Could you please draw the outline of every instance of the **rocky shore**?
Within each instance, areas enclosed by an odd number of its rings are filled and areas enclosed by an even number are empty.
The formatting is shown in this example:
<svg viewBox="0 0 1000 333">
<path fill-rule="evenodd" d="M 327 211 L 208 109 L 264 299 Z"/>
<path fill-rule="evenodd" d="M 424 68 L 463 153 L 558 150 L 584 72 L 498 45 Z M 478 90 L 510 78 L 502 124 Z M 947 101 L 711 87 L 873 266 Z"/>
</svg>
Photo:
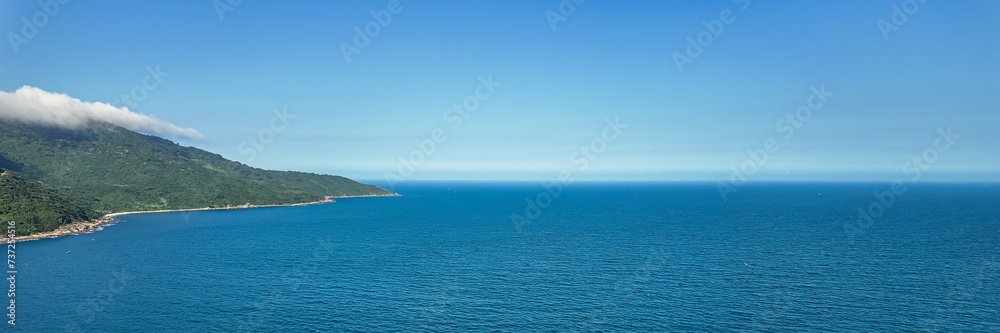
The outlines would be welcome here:
<svg viewBox="0 0 1000 333">
<path fill-rule="evenodd" d="M 112 225 L 118 222 L 114 217 L 130 214 L 171 212 L 198 211 L 218 210 L 241 209 L 272 207 L 278 207 L 301 206 L 331 203 L 335 202 L 335 199 L 348 198 L 387 197 L 401 196 L 397 193 L 381 195 L 376 194 L 368 195 L 344 196 L 327 196 L 322 200 L 310 202 L 287 204 L 259 205 L 248 203 L 241 205 L 233 205 L 222 207 L 210 207 L 186 209 L 141 211 L 110 213 L 94 220 L 75 222 L 63 225 L 56 230 L 29 235 L 15 237 L 13 241 L 20 242 L 90 233 L 102 230 L 104 226 Z"/>
</svg>

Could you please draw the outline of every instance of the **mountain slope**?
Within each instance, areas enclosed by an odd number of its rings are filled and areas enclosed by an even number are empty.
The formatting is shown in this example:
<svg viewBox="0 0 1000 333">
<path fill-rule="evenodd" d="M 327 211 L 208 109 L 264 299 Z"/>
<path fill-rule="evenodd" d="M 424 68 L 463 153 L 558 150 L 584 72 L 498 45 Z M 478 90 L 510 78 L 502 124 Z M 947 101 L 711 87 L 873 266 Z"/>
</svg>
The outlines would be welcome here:
<svg viewBox="0 0 1000 333">
<path fill-rule="evenodd" d="M 96 124 L 80 131 L 0 121 L 0 167 L 16 172 L 26 178 L 39 181 L 47 187 L 80 201 L 96 211 L 107 212 L 212 207 L 246 204 L 284 204 L 322 200 L 326 196 L 373 195 L 390 195 L 389 191 L 342 177 L 299 172 L 262 170 L 224 159 L 220 156 L 196 148 L 180 146 L 168 140 L 137 133 L 109 124 Z"/>
<path fill-rule="evenodd" d="M 32 181 L 0 169 L 0 220 L 5 225 L 10 221 L 16 221 L 17 236 L 52 230 L 63 224 L 71 222 L 96 218 L 99 214 L 88 207 L 83 203 L 68 197 L 52 189 L 46 188 L 38 182 Z"/>
</svg>

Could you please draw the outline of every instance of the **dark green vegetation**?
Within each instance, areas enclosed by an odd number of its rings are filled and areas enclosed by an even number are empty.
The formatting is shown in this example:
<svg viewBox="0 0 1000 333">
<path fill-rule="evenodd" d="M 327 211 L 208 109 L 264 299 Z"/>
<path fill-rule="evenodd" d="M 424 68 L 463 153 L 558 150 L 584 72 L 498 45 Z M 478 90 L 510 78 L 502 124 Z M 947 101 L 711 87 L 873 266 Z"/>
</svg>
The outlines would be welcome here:
<svg viewBox="0 0 1000 333">
<path fill-rule="evenodd" d="M 52 189 L 46 188 L 39 183 L 16 175 L 10 171 L 0 175 L 0 219 L 5 226 L 8 221 L 17 221 L 17 235 L 23 235 L 56 229 L 60 225 L 74 221 L 94 219 L 99 215 L 82 202 L 75 200 Z"/>
<path fill-rule="evenodd" d="M 60 224 L 92 218 L 96 213 L 213 207 L 247 204 L 288 204 L 321 200 L 326 196 L 367 195 L 389 195 L 389 191 L 342 177 L 299 172 L 273 171 L 254 168 L 196 148 L 183 147 L 165 139 L 136 133 L 110 124 L 96 124 L 87 129 L 71 130 L 14 123 L 0 120 L 0 167 L 16 174 L 14 178 L 6 179 L 0 195 L 0 221 L 18 220 L 18 234 L 51 230 Z"/>
</svg>

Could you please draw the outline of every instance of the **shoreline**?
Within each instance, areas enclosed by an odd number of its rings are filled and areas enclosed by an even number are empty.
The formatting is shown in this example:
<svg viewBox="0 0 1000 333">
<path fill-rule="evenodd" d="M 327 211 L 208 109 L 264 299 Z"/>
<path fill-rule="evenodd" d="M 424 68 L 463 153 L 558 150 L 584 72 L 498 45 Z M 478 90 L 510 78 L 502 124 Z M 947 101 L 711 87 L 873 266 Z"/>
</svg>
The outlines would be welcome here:
<svg viewBox="0 0 1000 333">
<path fill-rule="evenodd" d="M 336 199 L 352 198 L 395 197 L 402 196 L 397 193 L 389 194 L 350 195 L 344 196 L 326 196 L 321 200 L 309 202 L 286 204 L 275 204 L 257 205 L 249 203 L 235 206 L 194 208 L 163 210 L 118 212 L 105 214 L 98 218 L 86 221 L 80 221 L 62 225 L 55 230 L 29 235 L 17 236 L 12 239 L 16 242 L 22 242 L 76 235 L 86 234 L 96 232 L 102 230 L 106 226 L 113 225 L 119 222 L 115 217 L 134 214 L 178 212 L 197 211 L 228 210 L 279 207 L 292 207 L 334 203 Z"/>
</svg>

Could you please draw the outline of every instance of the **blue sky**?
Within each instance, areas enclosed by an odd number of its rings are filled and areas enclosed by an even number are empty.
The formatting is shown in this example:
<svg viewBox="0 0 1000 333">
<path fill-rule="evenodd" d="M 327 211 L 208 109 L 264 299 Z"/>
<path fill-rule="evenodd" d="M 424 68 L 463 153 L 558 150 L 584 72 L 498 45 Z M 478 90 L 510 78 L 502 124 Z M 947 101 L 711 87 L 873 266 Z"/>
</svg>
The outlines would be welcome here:
<svg viewBox="0 0 1000 333">
<path fill-rule="evenodd" d="M 390 1 L 243 1 L 220 17 L 211 1 L 72 1 L 61 6 L 27 43 L 11 46 L 10 33 L 21 34 L 25 22 L 44 10 L 34 1 L 0 1 L 0 28 L 7 42 L 0 46 L 0 90 L 10 92 L 27 85 L 89 101 L 111 102 L 142 84 L 150 66 L 168 74 L 130 110 L 200 131 L 204 141 L 177 140 L 257 167 L 337 174 L 360 179 L 383 179 L 419 148 L 414 141 L 429 139 L 437 128 L 446 136 L 404 179 L 552 179 L 565 169 L 577 179 L 680 180 L 726 179 L 771 137 L 781 145 L 747 177 L 756 180 L 843 180 L 908 178 L 902 170 L 906 162 L 934 147 L 940 129 L 952 128 L 960 137 L 944 151 L 935 152 L 924 180 L 1000 180 L 1000 38 L 1000 3 L 993 1 L 925 1 L 885 38 L 877 22 L 892 22 L 894 7 L 905 6 L 905 1 L 768 2 L 700 1 L 585 1 L 553 28 L 545 12 L 558 12 L 562 1 L 401 1 L 401 8 L 360 53 L 345 59 L 341 43 L 354 44 L 355 28 L 377 23 L 370 12 L 386 10 Z M 807 102 L 815 87 L 833 92 L 788 139 L 775 123 Z M 501 85 L 454 129 L 445 112 L 474 95 L 481 78 L 491 77 Z M 679 71 L 674 53 L 687 56 L 688 38 L 712 33 L 703 22 L 718 20 L 725 10 L 730 22 Z M 600 137 L 609 119 L 628 125 L 582 168 L 580 149 Z M 291 114 L 268 142 L 248 153 L 247 138 L 268 130 L 277 107 Z"/>
</svg>

